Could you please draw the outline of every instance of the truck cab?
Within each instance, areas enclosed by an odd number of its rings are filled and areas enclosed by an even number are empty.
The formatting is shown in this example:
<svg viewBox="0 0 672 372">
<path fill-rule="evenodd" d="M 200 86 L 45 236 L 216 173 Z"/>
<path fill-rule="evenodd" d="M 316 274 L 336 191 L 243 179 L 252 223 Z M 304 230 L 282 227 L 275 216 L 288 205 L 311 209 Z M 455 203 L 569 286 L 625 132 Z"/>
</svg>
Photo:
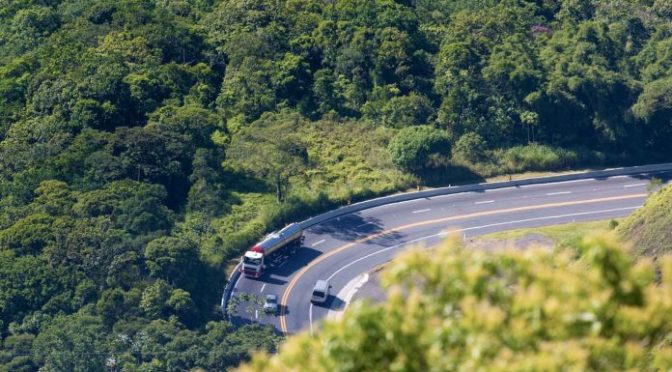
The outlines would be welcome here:
<svg viewBox="0 0 672 372">
<path fill-rule="evenodd" d="M 245 277 L 252 278 L 260 278 L 267 267 L 273 267 L 293 254 L 300 248 L 304 239 L 303 230 L 299 223 L 292 223 L 281 230 L 267 235 L 265 239 L 251 247 L 241 258 L 241 270 Z"/>
<path fill-rule="evenodd" d="M 264 258 L 263 253 L 251 251 L 247 251 L 242 258 L 242 267 L 243 273 L 246 277 L 259 278 L 263 272 Z"/>
</svg>

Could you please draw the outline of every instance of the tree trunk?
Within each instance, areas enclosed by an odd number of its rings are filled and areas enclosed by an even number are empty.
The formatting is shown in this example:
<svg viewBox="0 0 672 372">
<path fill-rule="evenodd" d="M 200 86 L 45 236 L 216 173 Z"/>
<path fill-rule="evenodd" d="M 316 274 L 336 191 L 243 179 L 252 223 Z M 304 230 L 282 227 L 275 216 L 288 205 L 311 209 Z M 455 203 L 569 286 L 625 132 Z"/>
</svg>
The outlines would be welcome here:
<svg viewBox="0 0 672 372">
<path fill-rule="evenodd" d="M 534 126 L 532 124 L 531 128 L 532 140 L 533 143 L 536 143 L 535 138 Z"/>
<path fill-rule="evenodd" d="M 530 126 L 528 123 L 527 129 L 527 133 L 528 145 L 531 143 L 530 136 Z"/>
<path fill-rule="evenodd" d="M 276 194 L 277 202 L 280 203 L 282 202 L 283 194 L 282 196 L 281 183 L 281 179 L 280 174 L 276 174 Z"/>
</svg>

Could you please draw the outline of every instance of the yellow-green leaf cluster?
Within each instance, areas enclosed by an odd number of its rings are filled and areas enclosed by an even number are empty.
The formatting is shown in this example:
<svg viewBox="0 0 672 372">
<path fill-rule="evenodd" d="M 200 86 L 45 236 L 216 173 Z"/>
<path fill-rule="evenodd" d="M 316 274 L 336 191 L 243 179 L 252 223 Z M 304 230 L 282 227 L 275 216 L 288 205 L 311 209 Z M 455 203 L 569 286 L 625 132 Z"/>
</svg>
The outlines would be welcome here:
<svg viewBox="0 0 672 372">
<path fill-rule="evenodd" d="M 586 237 L 578 246 L 580 255 L 577 260 L 575 252 L 540 250 L 501 250 L 494 253 L 467 249 L 457 240 L 448 240 L 437 250 L 411 250 L 394 261 L 382 276 L 389 299 L 383 304 L 354 303 L 340 320 L 325 322 L 318 335 L 299 334 L 289 339 L 276 356 L 258 355 L 241 370 L 348 371 L 443 371 L 581 370 L 666 369 L 672 367 L 672 348 L 669 341 L 672 334 L 672 258 L 664 257 L 655 264 L 646 260 L 634 261 L 625 246 L 610 234 Z"/>
</svg>

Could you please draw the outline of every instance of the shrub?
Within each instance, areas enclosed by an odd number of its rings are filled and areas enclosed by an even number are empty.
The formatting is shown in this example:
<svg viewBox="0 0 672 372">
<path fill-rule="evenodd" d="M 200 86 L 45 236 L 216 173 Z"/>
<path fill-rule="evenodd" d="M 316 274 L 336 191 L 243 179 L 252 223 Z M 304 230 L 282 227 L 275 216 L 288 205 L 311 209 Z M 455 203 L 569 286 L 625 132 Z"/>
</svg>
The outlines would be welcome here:
<svg viewBox="0 0 672 372">
<path fill-rule="evenodd" d="M 399 131 L 391 141 L 388 148 L 394 165 L 400 168 L 414 173 L 419 171 L 426 167 L 428 160 L 432 154 L 437 154 L 444 155 L 450 153 L 450 145 L 448 137 L 445 132 L 430 126 L 415 126 L 405 128 Z"/>
<path fill-rule="evenodd" d="M 454 157 L 474 163 L 481 162 L 486 158 L 487 142 L 477 133 L 470 132 L 462 135 L 456 143 L 453 152 Z"/>
<path fill-rule="evenodd" d="M 381 117 L 382 121 L 386 126 L 400 128 L 407 127 L 413 125 L 426 124 L 434 111 L 430 100 L 423 95 L 412 94 L 408 96 L 393 97 L 382 107 Z"/>
<path fill-rule="evenodd" d="M 568 166 L 576 162 L 576 155 L 571 151 L 562 149 L 558 149 L 543 145 L 533 144 L 526 146 L 519 146 L 511 148 L 505 151 L 502 158 L 505 164 L 515 171 L 533 170 L 541 170 L 556 169 Z"/>
</svg>

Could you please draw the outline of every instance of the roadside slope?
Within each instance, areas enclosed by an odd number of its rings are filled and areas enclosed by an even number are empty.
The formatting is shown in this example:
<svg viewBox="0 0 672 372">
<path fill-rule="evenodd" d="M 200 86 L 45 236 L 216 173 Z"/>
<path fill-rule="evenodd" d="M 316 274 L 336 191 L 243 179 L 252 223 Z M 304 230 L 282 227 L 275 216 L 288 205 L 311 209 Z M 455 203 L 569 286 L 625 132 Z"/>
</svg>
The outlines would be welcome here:
<svg viewBox="0 0 672 372">
<path fill-rule="evenodd" d="M 619 234 L 626 239 L 630 240 L 633 244 L 635 254 L 640 255 L 659 256 L 672 251 L 672 186 L 667 186 L 649 197 L 643 207 L 636 211 L 622 222 L 618 228 Z"/>
</svg>

